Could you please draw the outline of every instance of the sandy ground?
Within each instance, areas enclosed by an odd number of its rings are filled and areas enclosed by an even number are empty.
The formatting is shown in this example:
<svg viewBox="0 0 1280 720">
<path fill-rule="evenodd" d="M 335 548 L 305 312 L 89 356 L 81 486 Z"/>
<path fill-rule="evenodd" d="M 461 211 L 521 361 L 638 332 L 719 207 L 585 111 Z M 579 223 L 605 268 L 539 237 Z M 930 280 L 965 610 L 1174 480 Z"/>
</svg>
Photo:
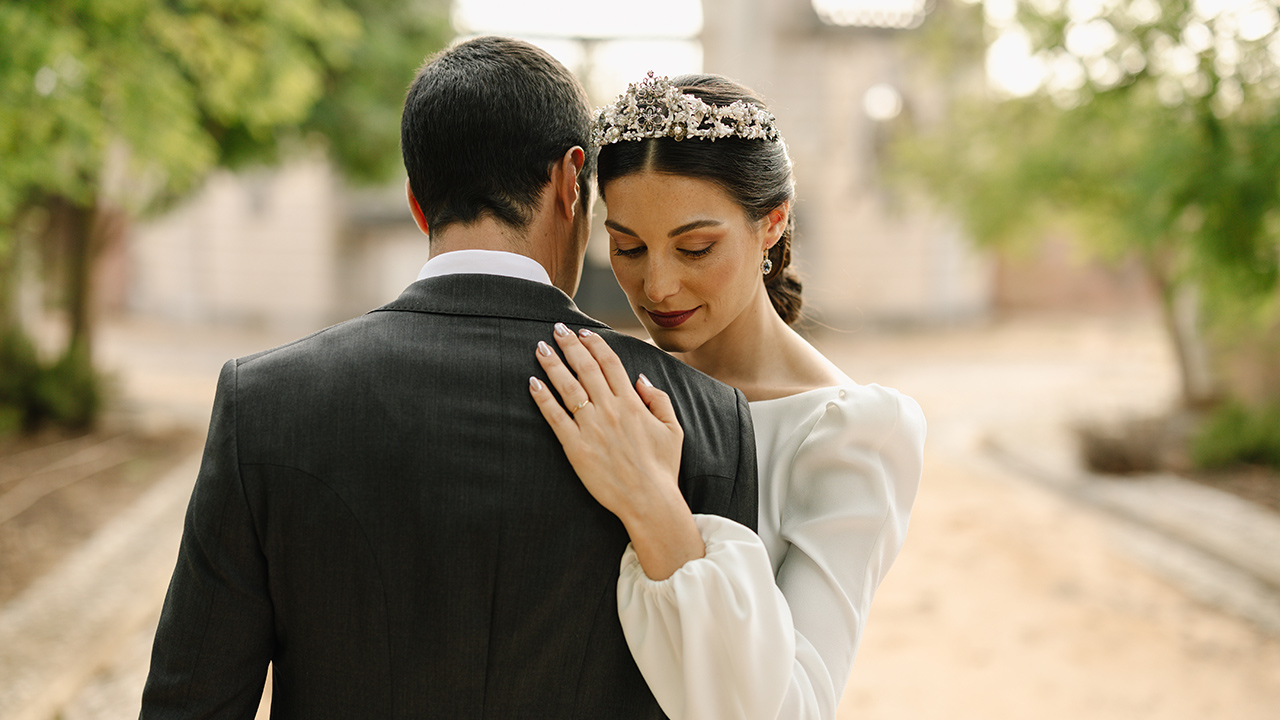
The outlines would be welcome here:
<svg viewBox="0 0 1280 720">
<path fill-rule="evenodd" d="M 1016 474 L 985 453 L 986 439 L 994 431 L 1013 432 L 1033 452 L 1061 463 L 1072 463 L 1065 422 L 1157 408 L 1171 400 L 1174 384 L 1171 362 L 1152 318 L 1122 320 L 1037 319 L 935 332 L 827 334 L 817 344 L 858 381 L 893 385 L 919 399 L 931 423 L 925 477 L 905 550 L 878 594 L 839 717 L 926 719 L 1276 718 L 1280 707 L 1280 641 L 1231 616 L 1194 602 L 1149 571 L 1128 552 L 1124 525 Z M 266 347 L 275 338 L 115 323 L 104 331 L 104 355 L 122 369 L 119 381 L 134 416 L 154 425 L 206 417 L 218 366 L 224 358 Z M 60 713 L 64 720 L 135 718 L 151 630 L 145 627 Z"/>
<path fill-rule="evenodd" d="M 1280 645 L 1246 624 L 1195 603 L 1117 552 L 1116 530 L 1107 521 L 994 468 L 973 468 L 930 453 L 926 466 L 926 485 L 914 515 L 905 551 L 878 593 L 839 718 L 986 718 L 1089 719 L 1275 718 L 1280 710 Z"/>
<path fill-rule="evenodd" d="M 1157 328 L 1146 318 L 1122 320 L 1041 319 L 938 334 L 826 340 L 823 348 L 859 381 L 876 380 L 915 395 L 931 421 L 924 480 L 904 551 L 879 591 L 840 711 L 839 718 L 985 718 L 1088 719 L 1277 718 L 1280 714 L 1280 642 L 1244 622 L 1197 603 L 1153 575 L 1129 553 L 1129 528 L 1009 471 L 982 452 L 986 435 L 993 430 L 1016 433 L 1039 451 L 1072 463 L 1065 425 L 1076 419 L 1100 418 L 1157 408 L 1173 399 L 1173 366 Z"/>
</svg>

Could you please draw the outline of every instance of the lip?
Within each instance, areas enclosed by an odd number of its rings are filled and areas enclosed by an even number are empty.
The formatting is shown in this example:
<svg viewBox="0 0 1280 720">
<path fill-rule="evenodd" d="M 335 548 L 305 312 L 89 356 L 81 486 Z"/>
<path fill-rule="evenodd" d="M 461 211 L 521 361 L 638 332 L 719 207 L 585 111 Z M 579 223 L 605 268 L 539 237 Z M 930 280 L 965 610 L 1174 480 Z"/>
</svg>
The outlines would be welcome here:
<svg viewBox="0 0 1280 720">
<path fill-rule="evenodd" d="M 646 311 L 654 323 L 664 328 L 673 328 L 682 324 L 690 318 L 701 306 L 689 310 L 667 313 L 663 313 L 647 310 Z"/>
</svg>

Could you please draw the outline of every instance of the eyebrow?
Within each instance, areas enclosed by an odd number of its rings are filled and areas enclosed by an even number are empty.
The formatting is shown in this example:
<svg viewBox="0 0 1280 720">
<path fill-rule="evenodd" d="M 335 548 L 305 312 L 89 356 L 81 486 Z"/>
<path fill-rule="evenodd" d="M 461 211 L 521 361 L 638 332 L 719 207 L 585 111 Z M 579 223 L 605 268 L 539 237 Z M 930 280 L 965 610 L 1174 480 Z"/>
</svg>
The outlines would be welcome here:
<svg viewBox="0 0 1280 720">
<path fill-rule="evenodd" d="M 691 231 L 705 227 L 715 227 L 724 224 L 720 221 L 711 219 L 703 219 L 691 222 L 676 228 L 668 233 L 668 238 L 673 238 Z"/>
<path fill-rule="evenodd" d="M 605 220 L 605 226 L 624 234 L 634 237 L 639 237 L 635 232 L 616 222 L 611 220 Z"/>
<path fill-rule="evenodd" d="M 671 230 L 668 234 L 669 239 L 704 227 L 716 227 L 723 224 L 721 221 L 712 219 L 703 219 L 690 222 Z M 618 232 L 635 237 L 639 237 L 637 233 L 614 221 L 610 220 L 606 220 L 604 225 Z"/>
</svg>

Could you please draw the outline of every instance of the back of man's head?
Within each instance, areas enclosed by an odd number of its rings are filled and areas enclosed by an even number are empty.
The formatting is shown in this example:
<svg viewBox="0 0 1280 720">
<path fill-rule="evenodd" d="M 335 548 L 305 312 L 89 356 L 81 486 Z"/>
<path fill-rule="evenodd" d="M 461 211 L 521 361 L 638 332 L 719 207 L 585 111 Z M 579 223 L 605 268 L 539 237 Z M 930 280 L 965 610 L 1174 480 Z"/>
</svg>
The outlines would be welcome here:
<svg viewBox="0 0 1280 720">
<path fill-rule="evenodd" d="M 585 207 L 595 167 L 595 154 L 589 142 L 591 113 L 583 87 L 566 68 L 541 49 L 519 40 L 491 36 L 478 38 L 450 47 L 429 60 L 418 72 L 406 98 L 401 127 L 401 146 L 410 186 L 433 235 L 453 223 L 470 223 L 487 214 L 518 231 L 529 224 L 553 165 L 574 145 L 586 150 L 586 162 L 578 179 Z"/>
</svg>

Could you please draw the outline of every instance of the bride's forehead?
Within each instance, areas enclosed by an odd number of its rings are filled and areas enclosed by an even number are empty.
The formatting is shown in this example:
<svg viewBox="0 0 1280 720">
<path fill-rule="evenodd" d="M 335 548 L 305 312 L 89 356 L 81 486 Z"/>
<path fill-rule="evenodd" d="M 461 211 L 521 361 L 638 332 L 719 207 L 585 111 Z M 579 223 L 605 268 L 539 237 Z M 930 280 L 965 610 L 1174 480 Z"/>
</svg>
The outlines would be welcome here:
<svg viewBox="0 0 1280 720">
<path fill-rule="evenodd" d="M 605 189 L 606 206 L 611 216 L 616 212 L 629 212 L 640 207 L 645 207 L 647 212 L 662 210 L 664 214 L 684 212 L 694 209 L 727 209 L 736 205 L 731 197 L 716 183 L 700 178 L 682 175 L 642 172 L 615 179 Z"/>
</svg>

